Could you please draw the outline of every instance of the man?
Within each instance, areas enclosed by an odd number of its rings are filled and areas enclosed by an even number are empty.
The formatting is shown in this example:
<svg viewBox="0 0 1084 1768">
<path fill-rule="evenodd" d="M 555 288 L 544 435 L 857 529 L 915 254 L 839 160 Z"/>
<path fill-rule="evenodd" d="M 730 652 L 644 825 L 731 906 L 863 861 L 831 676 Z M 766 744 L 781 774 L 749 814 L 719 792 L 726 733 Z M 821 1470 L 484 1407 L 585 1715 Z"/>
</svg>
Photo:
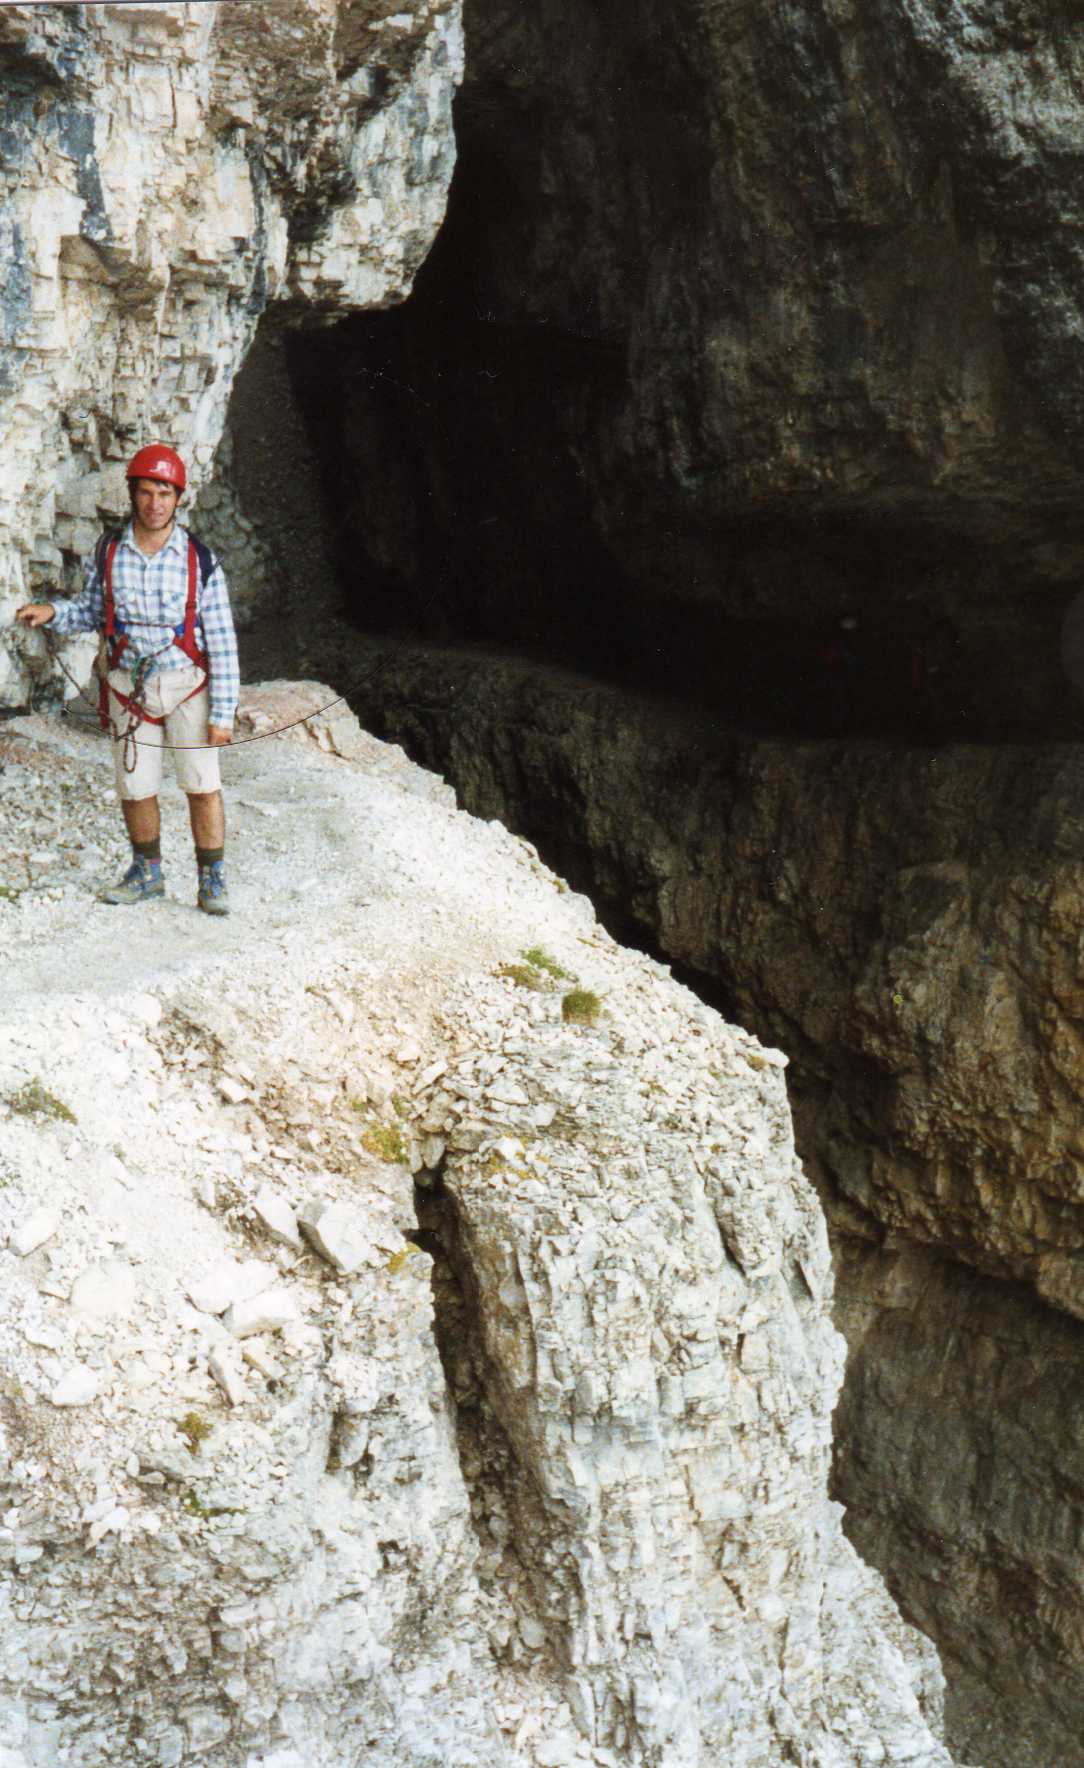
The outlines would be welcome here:
<svg viewBox="0 0 1084 1768">
<path fill-rule="evenodd" d="M 118 539 L 101 543 L 86 564 L 82 593 L 65 603 L 33 602 L 18 608 L 15 619 L 31 627 L 48 625 L 61 635 L 96 629 L 108 644 L 108 708 L 118 792 L 132 848 L 132 863 L 120 883 L 100 894 L 102 902 L 131 905 L 164 896 L 158 800 L 164 741 L 172 745 L 177 780 L 187 795 L 198 870 L 197 906 L 207 914 L 224 915 L 230 912 L 224 866 L 225 823 L 217 749 L 230 743 L 239 687 L 236 643 L 225 578 L 218 563 L 175 519 L 186 484 L 185 464 L 171 448 L 155 445 L 140 450 L 126 468 L 132 518 Z"/>
</svg>

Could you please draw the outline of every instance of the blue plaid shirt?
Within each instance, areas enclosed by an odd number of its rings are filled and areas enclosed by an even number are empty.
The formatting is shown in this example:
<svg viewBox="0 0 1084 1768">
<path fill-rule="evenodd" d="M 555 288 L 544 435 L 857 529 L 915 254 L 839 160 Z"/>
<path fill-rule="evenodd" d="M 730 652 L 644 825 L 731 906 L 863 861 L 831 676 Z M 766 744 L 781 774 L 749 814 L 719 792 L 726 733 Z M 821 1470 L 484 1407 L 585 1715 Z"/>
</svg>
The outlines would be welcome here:
<svg viewBox="0 0 1084 1768">
<path fill-rule="evenodd" d="M 177 523 L 163 549 L 148 559 L 137 548 L 129 522 L 121 537 L 113 561 L 112 579 L 117 621 L 132 624 L 124 660 L 150 654 L 154 660 L 148 674 L 189 665 L 190 660 L 173 640 L 175 628 L 183 625 L 188 585 L 188 531 Z M 240 686 L 236 641 L 225 576 L 217 561 L 209 577 L 197 590 L 196 643 L 206 652 L 209 667 L 210 723 L 228 728 L 232 725 Z M 56 602 L 50 629 L 64 635 L 80 631 L 101 631 L 104 623 L 104 598 L 93 553 L 85 563 L 83 591 L 65 602 Z"/>
</svg>

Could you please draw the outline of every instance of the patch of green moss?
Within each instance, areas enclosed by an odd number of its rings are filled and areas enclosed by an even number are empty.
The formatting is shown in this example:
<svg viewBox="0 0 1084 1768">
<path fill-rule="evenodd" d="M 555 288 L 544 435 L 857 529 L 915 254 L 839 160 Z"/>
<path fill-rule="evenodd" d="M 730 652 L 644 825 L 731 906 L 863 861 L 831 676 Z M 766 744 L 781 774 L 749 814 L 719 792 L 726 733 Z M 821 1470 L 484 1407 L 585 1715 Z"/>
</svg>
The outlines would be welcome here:
<svg viewBox="0 0 1084 1768">
<path fill-rule="evenodd" d="M 543 972 L 557 981 L 573 980 L 571 973 L 567 971 L 549 954 L 542 947 L 531 947 L 521 953 L 522 958 L 535 970 Z"/>
<path fill-rule="evenodd" d="M 188 1488 L 181 1498 L 182 1507 L 192 1515 L 201 1519 L 208 1519 L 228 1515 L 242 1515 L 247 1514 L 243 1507 L 215 1506 L 206 1504 L 194 1489 Z"/>
<path fill-rule="evenodd" d="M 497 968 L 497 975 L 510 981 L 523 988 L 537 992 L 545 988 L 545 982 L 536 969 L 527 964 L 503 963 Z"/>
<path fill-rule="evenodd" d="M 40 1117 L 75 1124 L 78 1120 L 70 1108 L 47 1090 L 39 1078 L 36 1077 L 8 1096 L 7 1102 L 13 1113 L 25 1117 Z"/>
<path fill-rule="evenodd" d="M 403 1163 L 406 1158 L 406 1151 L 399 1126 L 374 1122 L 367 1127 L 362 1137 L 362 1144 L 366 1151 L 389 1163 Z"/>
<path fill-rule="evenodd" d="M 577 988 L 567 992 L 562 999 L 562 1018 L 567 1023 L 586 1025 L 595 1025 L 603 1007 L 600 999 L 593 991 Z"/>
<path fill-rule="evenodd" d="M 177 1428 L 186 1439 L 191 1453 L 195 1455 L 199 1454 L 202 1443 L 209 1438 L 213 1430 L 213 1424 L 199 1413 L 192 1410 L 177 1422 Z"/>
<path fill-rule="evenodd" d="M 385 1268 L 390 1275 L 398 1275 L 406 1266 L 414 1255 L 421 1250 L 415 1243 L 408 1243 L 405 1247 L 392 1255 Z"/>
<path fill-rule="evenodd" d="M 4 884 L 0 884 L 0 900 L 15 902 L 19 900 L 22 892 L 14 887 Z"/>
</svg>

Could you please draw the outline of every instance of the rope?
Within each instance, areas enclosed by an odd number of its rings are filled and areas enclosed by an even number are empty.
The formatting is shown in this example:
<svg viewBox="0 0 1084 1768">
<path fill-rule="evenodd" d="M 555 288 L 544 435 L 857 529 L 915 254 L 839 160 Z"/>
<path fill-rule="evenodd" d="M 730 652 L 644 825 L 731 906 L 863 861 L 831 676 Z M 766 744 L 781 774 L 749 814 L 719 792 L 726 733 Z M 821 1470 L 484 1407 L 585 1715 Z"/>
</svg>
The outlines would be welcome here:
<svg viewBox="0 0 1084 1768">
<path fill-rule="evenodd" d="M 127 775 L 133 774 L 138 764 L 137 748 L 139 741 L 135 734 L 147 715 L 145 701 L 147 679 L 157 657 L 163 655 L 168 646 L 163 646 L 157 653 L 136 656 L 132 676 L 131 690 L 127 698 L 127 708 L 128 723 L 123 733 L 119 733 L 111 715 L 107 713 L 111 737 L 123 743 L 122 760 L 124 771 Z M 53 653 L 55 660 L 60 663 L 60 658 Z"/>
<path fill-rule="evenodd" d="M 250 737 L 230 740 L 229 747 L 235 748 L 273 737 L 303 725 L 344 703 L 381 669 L 386 659 L 381 658 L 341 694 L 312 712 L 270 731 L 256 733 Z M 71 722 L 97 728 L 100 723 L 98 703 L 88 698 L 83 687 L 68 671 L 58 651 L 56 636 L 41 628 L 49 655 L 75 690 L 78 697 L 94 710 L 94 719 L 73 717 Z M 134 722 L 124 734 L 126 772 L 135 770 L 127 766 L 128 746 L 160 747 L 171 752 L 205 751 L 228 745 L 166 743 L 153 745 L 134 737 L 133 730 L 139 726 Z M 416 622 L 421 623 L 442 592 L 437 586 L 425 601 L 416 617 Z M 122 740 L 111 715 L 108 715 L 112 740 Z M 170 649 L 168 643 L 161 652 Z"/>
<path fill-rule="evenodd" d="M 343 703 L 382 667 L 382 659 L 340 695 L 310 713 L 274 729 L 231 741 L 228 746 L 235 748 L 276 736 L 304 724 Z M 161 747 L 172 752 L 209 750 L 221 746 L 208 744 L 149 744 L 133 735 L 140 721 L 131 718 L 128 730 L 120 732 L 109 714 L 109 721 L 112 739 L 125 743 L 125 772 L 133 772 L 136 759 L 133 754 L 132 765 L 128 765 L 129 746 Z M 55 639 L 45 632 L 46 645 L 53 660 L 84 702 L 93 708 L 95 715 L 93 720 L 70 715 L 72 722 L 97 727 L 99 723 L 97 705 L 87 697 L 85 690 L 67 669 L 55 646 Z M 131 698 L 135 698 L 136 691 L 134 683 Z"/>
</svg>

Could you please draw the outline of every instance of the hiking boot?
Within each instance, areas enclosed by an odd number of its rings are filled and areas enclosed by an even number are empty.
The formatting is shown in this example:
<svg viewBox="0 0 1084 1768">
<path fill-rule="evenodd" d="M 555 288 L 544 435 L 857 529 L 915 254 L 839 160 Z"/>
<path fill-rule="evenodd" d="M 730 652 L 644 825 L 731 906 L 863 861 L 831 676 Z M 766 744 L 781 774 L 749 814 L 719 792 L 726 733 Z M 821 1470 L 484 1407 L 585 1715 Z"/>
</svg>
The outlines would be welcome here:
<svg viewBox="0 0 1084 1768">
<path fill-rule="evenodd" d="M 199 878 L 197 898 L 197 907 L 207 914 L 222 916 L 228 915 L 230 911 L 228 893 L 223 860 L 217 860 L 199 866 Z"/>
<path fill-rule="evenodd" d="M 164 896 L 165 886 L 160 862 L 152 861 L 136 854 L 126 874 L 119 883 L 99 893 L 98 900 L 104 903 L 116 905 L 130 905 Z"/>
</svg>

